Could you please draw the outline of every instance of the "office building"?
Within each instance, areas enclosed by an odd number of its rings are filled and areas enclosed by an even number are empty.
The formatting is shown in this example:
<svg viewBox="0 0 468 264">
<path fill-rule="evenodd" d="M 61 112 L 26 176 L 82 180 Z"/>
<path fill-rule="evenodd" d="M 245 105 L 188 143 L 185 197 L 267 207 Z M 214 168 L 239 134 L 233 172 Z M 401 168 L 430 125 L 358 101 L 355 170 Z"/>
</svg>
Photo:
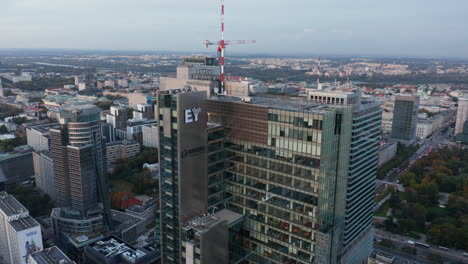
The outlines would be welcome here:
<svg viewBox="0 0 468 264">
<path fill-rule="evenodd" d="M 75 264 L 75 262 L 69 259 L 68 256 L 63 253 L 58 247 L 54 246 L 52 246 L 41 251 L 31 254 L 29 258 L 29 264 Z"/>
<path fill-rule="evenodd" d="M 212 247 L 240 243 L 244 251 L 227 252 L 229 260 L 239 255 L 254 263 L 282 262 L 301 263 L 364 263 L 372 249 L 373 236 L 371 223 L 375 174 L 378 158 L 381 112 L 379 103 L 361 102 L 359 94 L 349 93 L 346 98 L 358 98 L 347 103 L 327 104 L 291 99 L 253 97 L 248 101 L 232 97 L 215 97 L 205 100 L 202 92 L 192 92 L 188 89 L 158 91 L 158 121 L 160 126 L 161 220 L 162 263 L 178 263 L 182 260 L 192 259 L 191 250 L 198 248 L 193 236 L 187 237 L 186 229 L 193 225 L 193 221 L 204 217 L 216 215 L 216 210 L 226 209 L 245 217 L 233 226 L 224 226 L 228 231 L 223 244 L 218 239 Z M 209 231 L 209 223 L 207 228 L 194 229 L 192 233 Z M 223 197 L 225 201 L 219 202 L 218 197 Z"/>
<path fill-rule="evenodd" d="M 53 161 L 50 152 L 43 151 L 39 152 L 34 152 L 33 155 L 34 172 L 35 178 L 36 187 L 42 192 L 48 195 L 53 200 L 55 200 L 55 184 L 53 170 Z"/>
<path fill-rule="evenodd" d="M 143 145 L 143 146 L 147 147 L 158 148 L 159 140 L 159 129 L 157 125 L 158 124 L 151 124 L 149 125 L 145 125 L 142 127 Z"/>
<path fill-rule="evenodd" d="M 463 96 L 458 98 L 458 104 L 456 120 L 456 124 L 454 133 L 455 135 L 462 134 L 463 132 L 463 127 L 465 123 L 468 119 L 468 96 Z"/>
<path fill-rule="evenodd" d="M 40 225 L 29 215 L 29 211 L 11 195 L 10 195 L 5 192 L 0 192 L 0 263 L 11 264 L 23 264 L 28 263 L 29 256 L 34 253 L 43 249 L 43 245 Z"/>
<path fill-rule="evenodd" d="M 127 109 L 123 107 L 114 106 L 110 106 L 110 112 L 111 113 L 106 116 L 107 123 L 111 124 L 115 129 L 123 129 L 126 127 L 127 115 Z"/>
<path fill-rule="evenodd" d="M 183 59 L 182 65 L 177 67 L 177 74 L 176 78 L 166 77 L 160 77 L 160 90 L 177 89 L 185 87 L 190 87 L 195 90 L 207 92 L 208 96 L 216 95 L 219 91 L 220 83 L 220 67 L 218 58 L 201 56 L 195 56 L 189 57 Z M 246 97 L 249 95 L 250 83 L 247 81 L 237 80 L 231 79 L 233 80 L 226 80 L 225 85 L 226 94 L 229 95 L 241 97 Z"/>
<path fill-rule="evenodd" d="M 109 143 L 106 146 L 107 168 L 107 172 L 112 172 L 115 165 L 115 162 L 119 159 L 126 159 L 132 157 L 136 155 L 140 152 L 140 144 L 135 141 L 131 141 L 126 140 L 122 141 Z"/>
<path fill-rule="evenodd" d="M 33 155 L 32 148 L 26 145 L 18 147 L 12 152 L 5 154 L 0 155 L 0 186 L 5 185 L 12 184 L 24 181 L 29 180 L 34 176 Z"/>
<path fill-rule="evenodd" d="M 420 100 L 419 96 L 413 96 L 397 95 L 395 99 L 393 120 L 392 123 L 392 128 L 391 137 L 405 145 L 413 145 L 416 141 L 416 133 L 418 120 L 419 106 Z"/>
<path fill-rule="evenodd" d="M 111 226 L 108 192 L 107 172 L 105 143 L 102 137 L 100 118 L 100 109 L 93 105 L 70 105 L 60 109 L 60 119 L 61 129 L 50 129 L 51 145 L 51 153 L 53 160 L 53 168 L 56 191 L 56 206 L 53 210 L 51 215 L 56 238 L 67 237 L 66 241 L 72 241 L 71 237 L 75 235 L 85 235 L 92 238 L 98 237 L 99 232 Z M 77 245 L 86 240 L 76 238 Z"/>
<path fill-rule="evenodd" d="M 417 138 L 422 139 L 424 139 L 432 135 L 433 130 L 433 122 L 432 122 L 429 120 L 419 120 L 417 124 L 416 134 Z"/>
</svg>

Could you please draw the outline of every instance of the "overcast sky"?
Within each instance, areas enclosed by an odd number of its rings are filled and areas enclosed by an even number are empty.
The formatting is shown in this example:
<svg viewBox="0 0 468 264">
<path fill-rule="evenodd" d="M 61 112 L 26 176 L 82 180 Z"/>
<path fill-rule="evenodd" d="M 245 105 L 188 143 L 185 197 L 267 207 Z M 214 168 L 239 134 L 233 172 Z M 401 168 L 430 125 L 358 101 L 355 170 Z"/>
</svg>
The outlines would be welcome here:
<svg viewBox="0 0 468 264">
<path fill-rule="evenodd" d="M 321 0 L 226 0 L 226 40 L 256 39 L 257 44 L 230 46 L 228 52 L 248 53 L 332 55 L 388 55 L 393 56 L 468 57 L 468 0 Z M 214 41 L 219 39 L 219 12 L 220 0 L 0 0 L 0 48 L 55 48 L 78 49 L 111 49 L 198 52 L 205 51 L 201 43 L 207 39 Z"/>
</svg>

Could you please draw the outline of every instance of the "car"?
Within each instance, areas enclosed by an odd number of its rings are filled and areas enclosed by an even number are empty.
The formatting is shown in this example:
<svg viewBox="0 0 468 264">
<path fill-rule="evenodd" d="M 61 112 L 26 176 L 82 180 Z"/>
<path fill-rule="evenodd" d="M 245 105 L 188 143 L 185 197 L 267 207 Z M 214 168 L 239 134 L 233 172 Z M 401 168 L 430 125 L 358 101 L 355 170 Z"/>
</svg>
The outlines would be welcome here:
<svg viewBox="0 0 468 264">
<path fill-rule="evenodd" d="M 410 240 L 409 241 L 408 239 L 407 244 L 412 245 L 414 246 L 415 244 L 415 242 Z"/>
</svg>

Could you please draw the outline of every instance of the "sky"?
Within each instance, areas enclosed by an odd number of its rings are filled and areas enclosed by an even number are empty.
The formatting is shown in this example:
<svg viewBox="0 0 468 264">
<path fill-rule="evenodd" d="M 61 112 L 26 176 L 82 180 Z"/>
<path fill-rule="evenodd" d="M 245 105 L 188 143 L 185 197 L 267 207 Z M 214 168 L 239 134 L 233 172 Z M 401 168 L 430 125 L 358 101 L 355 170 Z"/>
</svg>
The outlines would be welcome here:
<svg viewBox="0 0 468 264">
<path fill-rule="evenodd" d="M 227 53 L 238 54 L 326 55 L 391 56 L 446 57 L 468 58 L 468 0 L 324 0 L 226 0 L 225 40 L 256 40 L 257 44 L 235 45 L 227 48 Z M 124 50 L 173 51 L 190 53 L 215 52 L 215 46 L 206 50 L 202 44 L 204 40 L 218 41 L 220 37 L 220 0 L 0 0 L 0 48 L 44 48 Z"/>
</svg>

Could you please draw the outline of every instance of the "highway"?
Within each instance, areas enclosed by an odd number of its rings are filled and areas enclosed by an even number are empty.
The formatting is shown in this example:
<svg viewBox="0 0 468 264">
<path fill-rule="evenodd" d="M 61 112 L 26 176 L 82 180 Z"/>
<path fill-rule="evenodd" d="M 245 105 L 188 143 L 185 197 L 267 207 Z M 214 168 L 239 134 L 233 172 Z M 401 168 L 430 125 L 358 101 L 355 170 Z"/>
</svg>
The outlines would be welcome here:
<svg viewBox="0 0 468 264">
<path fill-rule="evenodd" d="M 443 250 L 439 248 L 435 245 L 432 245 L 426 242 L 420 241 L 418 242 L 422 242 L 429 245 L 431 247 L 427 248 L 415 247 L 407 244 L 407 240 L 417 241 L 419 240 L 415 240 L 415 239 L 395 234 L 379 229 L 375 228 L 375 237 L 378 239 L 387 239 L 391 241 L 396 246 L 401 246 L 399 247 L 407 246 L 416 248 L 418 252 L 418 255 L 423 255 L 423 256 L 431 254 L 438 255 L 442 257 L 444 261 L 451 263 L 468 263 L 468 257 L 463 257 L 463 252 L 451 249 L 447 250 Z M 407 253 L 401 252 L 401 253 L 409 255 Z M 414 257 L 416 256 L 410 255 Z"/>
</svg>

